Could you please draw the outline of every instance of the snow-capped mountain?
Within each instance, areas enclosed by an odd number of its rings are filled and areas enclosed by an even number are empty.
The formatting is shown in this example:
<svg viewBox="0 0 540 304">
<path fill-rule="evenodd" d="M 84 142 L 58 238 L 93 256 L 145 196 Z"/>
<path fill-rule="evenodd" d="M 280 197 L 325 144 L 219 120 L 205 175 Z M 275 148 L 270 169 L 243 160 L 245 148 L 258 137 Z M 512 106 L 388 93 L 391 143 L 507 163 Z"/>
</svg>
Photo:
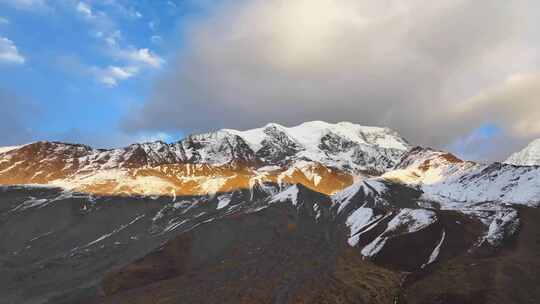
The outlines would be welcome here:
<svg viewBox="0 0 540 304">
<path fill-rule="evenodd" d="M 540 301 L 537 293 L 540 245 L 537 241 L 540 211 L 540 167 L 496 163 L 483 164 L 462 160 L 447 152 L 421 147 L 412 147 L 393 130 L 343 123 L 308 122 L 292 128 L 271 124 L 257 129 L 242 131 L 227 129 L 191 136 L 172 144 L 160 142 L 136 144 L 123 148 L 106 150 L 58 142 L 40 142 L 0 150 L 0 185 L 0 232 L 0 298 L 8 303 L 144 303 L 158 300 L 164 303 L 489 303 L 530 303 Z M 505 290 L 522 290 L 525 301 L 514 293 L 508 294 Z"/>
<path fill-rule="evenodd" d="M 532 142 L 526 147 L 522 150 L 511 155 L 505 162 L 506 163 L 515 165 L 520 166 L 540 166 L 540 138 Z"/>
<path fill-rule="evenodd" d="M 356 179 L 385 172 L 397 163 L 400 157 L 409 147 L 406 141 L 395 132 L 387 128 L 366 127 L 344 122 L 336 124 L 321 122 L 310 122 L 289 128 L 272 123 L 262 128 L 244 131 L 224 130 L 203 134 L 191 135 L 181 141 L 170 144 L 159 142 L 136 144 L 123 148 L 109 150 L 95 149 L 87 146 L 55 142 L 39 142 L 3 150 L 0 154 L 0 184 L 51 184 L 81 191 L 103 194 L 203 194 L 249 187 L 264 181 L 302 183 L 307 186 L 325 193 L 332 193 L 349 185 Z"/>
<path fill-rule="evenodd" d="M 275 124 L 270 124 L 262 128 L 245 131 L 229 130 L 223 131 L 237 135 L 244 139 L 255 153 L 260 160 L 269 165 L 285 164 L 299 159 L 312 161 L 343 170 L 355 172 L 366 171 L 373 171 L 384 172 L 393 166 L 404 152 L 410 148 L 409 144 L 396 132 L 386 128 L 368 127 L 345 122 L 334 124 L 318 121 L 312 121 L 290 128 Z"/>
<path fill-rule="evenodd" d="M 402 160 L 396 165 L 395 169 L 383 174 L 383 178 L 409 185 L 418 186 L 423 192 L 423 197 L 427 200 L 431 200 L 444 203 L 467 203 L 498 202 L 536 206 L 540 205 L 540 167 L 518 166 L 499 163 L 487 164 L 482 164 L 460 160 L 452 154 L 427 148 L 416 147 L 403 156 Z"/>
</svg>

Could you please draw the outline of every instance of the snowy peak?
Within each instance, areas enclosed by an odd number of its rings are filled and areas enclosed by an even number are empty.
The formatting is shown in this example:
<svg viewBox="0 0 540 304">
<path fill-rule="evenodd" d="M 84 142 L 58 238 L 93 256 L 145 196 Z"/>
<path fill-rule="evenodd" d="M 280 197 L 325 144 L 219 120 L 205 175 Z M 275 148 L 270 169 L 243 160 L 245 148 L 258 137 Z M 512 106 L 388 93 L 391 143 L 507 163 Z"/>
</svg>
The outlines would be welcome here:
<svg viewBox="0 0 540 304">
<path fill-rule="evenodd" d="M 247 143 L 261 161 L 268 165 L 285 165 L 297 160 L 307 160 L 321 163 L 328 166 L 355 173 L 364 171 L 375 172 L 384 172 L 395 165 L 403 153 L 409 149 L 409 144 L 395 131 L 385 128 L 363 126 L 346 122 L 342 122 L 335 124 L 319 121 L 312 121 L 293 127 L 286 127 L 272 123 L 261 128 L 244 131 L 226 129 L 221 131 L 239 136 Z"/>
<path fill-rule="evenodd" d="M 418 147 L 407 150 L 408 143 L 394 132 L 386 128 L 366 127 L 348 123 L 331 124 L 316 121 L 289 128 L 276 124 L 270 124 L 262 128 L 245 131 L 226 130 L 190 136 L 181 141 L 171 144 L 158 141 L 150 143 L 134 144 L 124 148 L 106 150 L 80 145 L 57 142 L 38 142 L 19 147 L 0 150 L 0 184 L 53 184 L 92 193 L 111 194 L 125 193 L 130 194 L 207 194 L 238 189 L 251 189 L 255 185 L 267 182 L 278 184 L 301 184 L 315 191 L 327 194 L 332 194 L 366 178 L 381 176 L 385 181 L 421 188 L 426 199 L 450 201 L 499 201 L 537 206 L 540 202 L 540 169 L 536 167 L 519 167 L 503 164 L 486 165 L 463 161 L 447 152 Z M 365 193 L 379 183 L 370 182 L 364 185 Z M 375 199 L 369 204 L 374 205 L 381 203 Z"/>
<path fill-rule="evenodd" d="M 407 150 L 410 145 L 398 133 L 390 129 L 386 128 L 363 126 L 347 122 L 342 122 L 334 124 L 320 121 L 311 121 L 292 127 L 286 127 L 273 123 L 269 124 L 262 128 L 242 131 L 227 129 L 223 130 L 240 136 L 245 139 L 256 152 L 262 147 L 262 143 L 268 136 L 277 133 L 285 134 L 293 141 L 299 144 L 306 149 L 314 149 L 320 144 L 323 137 L 329 134 L 334 134 L 344 139 L 355 143 L 381 147 L 386 149 Z"/>
<path fill-rule="evenodd" d="M 255 156 L 253 151 L 241 137 L 224 131 L 219 131 L 215 132 L 195 135 L 191 135 L 174 145 L 179 147 L 184 153 L 185 157 L 185 161 L 193 163 L 220 164 L 230 163 L 236 161 L 250 162 L 255 160 Z"/>
<path fill-rule="evenodd" d="M 397 165 L 396 165 L 395 169 L 400 169 L 407 168 L 413 166 L 420 167 L 421 165 L 428 166 L 431 164 L 434 165 L 462 163 L 464 161 L 458 158 L 454 155 L 450 153 L 443 151 L 430 148 L 426 148 L 417 146 L 413 148 L 403 155 L 401 159 Z"/>
<path fill-rule="evenodd" d="M 389 180 L 393 180 L 410 184 L 432 184 L 441 180 L 446 176 L 452 173 L 452 170 L 466 168 L 473 163 L 463 161 L 450 153 L 429 148 L 415 147 L 405 154 L 397 165 L 391 170 L 382 176 Z"/>
<path fill-rule="evenodd" d="M 382 178 L 407 185 L 421 188 L 424 199 L 435 201 L 448 205 L 466 202 L 472 203 L 499 202 L 536 206 L 540 205 L 540 168 L 532 166 L 517 166 L 499 163 L 487 164 L 481 164 L 467 161 L 463 161 L 448 153 L 425 148 L 414 148 L 404 156 L 395 169 L 383 174 Z"/>
<path fill-rule="evenodd" d="M 23 146 L 3 146 L 5 147 L 0 147 L 0 154 L 7 153 L 7 152 L 21 148 Z"/>
<path fill-rule="evenodd" d="M 518 152 L 511 155 L 505 162 L 506 163 L 519 166 L 536 166 L 540 165 L 540 139 L 537 139 L 532 142 L 526 147 L 522 150 Z"/>
<path fill-rule="evenodd" d="M 112 149 L 94 149 L 88 146 L 57 142 L 38 142 L 19 147 L 8 147 L 0 149 L 6 169 L 16 162 L 39 164 L 39 166 L 55 163 L 58 170 L 69 167 L 74 171 L 87 171 L 107 169 L 153 167 L 170 164 L 188 163 L 193 164 L 205 164 L 221 166 L 226 164 L 239 163 L 253 165 L 277 165 L 285 168 L 301 161 L 314 162 L 354 174 L 364 171 L 381 173 L 391 168 L 408 148 L 407 142 L 392 130 L 374 127 L 366 127 L 344 122 L 336 124 L 314 121 L 289 128 L 276 124 L 269 124 L 262 128 L 244 131 L 230 130 L 226 129 L 208 133 L 191 135 L 178 142 L 170 144 L 159 141 L 148 143 L 134 144 L 124 148 Z"/>
<path fill-rule="evenodd" d="M 173 192 L 186 194 L 204 194 L 237 189 L 246 189 L 262 182 L 270 182 L 280 184 L 292 184 L 299 183 L 321 193 L 331 194 L 350 185 L 356 180 L 382 174 L 394 166 L 408 149 L 408 143 L 395 132 L 387 128 L 367 127 L 345 122 L 334 124 L 314 120 L 291 128 L 272 123 L 257 129 L 242 131 L 226 129 L 208 133 L 191 135 L 180 141 L 170 144 L 159 141 L 133 144 L 124 148 L 110 149 L 94 149 L 88 146 L 56 142 L 37 142 L 17 148 L 0 150 L 0 184 L 53 184 L 81 191 L 103 194 L 144 194 L 151 193 L 168 195 Z"/>
</svg>

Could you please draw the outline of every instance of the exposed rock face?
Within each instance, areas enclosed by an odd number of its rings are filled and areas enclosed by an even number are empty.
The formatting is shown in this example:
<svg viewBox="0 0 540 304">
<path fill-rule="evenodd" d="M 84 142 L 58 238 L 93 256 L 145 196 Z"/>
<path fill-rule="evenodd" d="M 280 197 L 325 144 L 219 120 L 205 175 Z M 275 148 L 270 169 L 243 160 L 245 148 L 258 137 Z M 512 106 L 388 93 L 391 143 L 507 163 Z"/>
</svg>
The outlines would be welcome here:
<svg viewBox="0 0 540 304">
<path fill-rule="evenodd" d="M 216 165 L 230 163 L 234 161 L 241 162 L 252 162 L 256 159 L 254 153 L 240 136 L 221 131 L 216 131 L 218 132 L 188 136 L 185 140 L 178 143 L 184 152 L 185 158 L 181 160 L 191 163 L 200 163 Z"/>
<path fill-rule="evenodd" d="M 294 155 L 303 150 L 303 147 L 288 136 L 281 128 L 281 126 L 275 125 L 269 125 L 263 131 L 266 136 L 261 143 L 261 148 L 257 150 L 257 157 L 264 163 L 270 165 L 285 165 Z"/>
<path fill-rule="evenodd" d="M 310 122 L 291 128 L 271 124 L 263 128 L 245 131 L 227 130 L 191 136 L 172 145 L 160 142 L 131 145 L 122 149 L 98 150 L 86 146 L 52 142 L 41 142 L 0 150 L 0 183 L 35 185 L 0 186 L 0 303 L 274 303 L 540 303 L 540 295 L 534 287 L 539 284 L 540 260 L 538 256 L 538 207 L 540 203 L 540 167 L 503 164 L 481 164 L 464 161 L 446 152 L 422 147 L 412 148 L 392 130 L 339 123 Z"/>
</svg>

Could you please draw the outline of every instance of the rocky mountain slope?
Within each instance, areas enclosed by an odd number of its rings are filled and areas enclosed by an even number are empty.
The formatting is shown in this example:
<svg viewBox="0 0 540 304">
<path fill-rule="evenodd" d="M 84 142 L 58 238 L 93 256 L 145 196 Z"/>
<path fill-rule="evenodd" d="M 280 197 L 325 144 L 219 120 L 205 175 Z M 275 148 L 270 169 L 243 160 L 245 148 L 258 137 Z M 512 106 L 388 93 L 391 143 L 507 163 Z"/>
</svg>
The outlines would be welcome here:
<svg viewBox="0 0 540 304">
<path fill-rule="evenodd" d="M 540 139 L 537 139 L 529 144 L 529 145 L 522 150 L 511 155 L 505 162 L 506 163 L 521 166 L 540 166 Z"/>
<path fill-rule="evenodd" d="M 262 128 L 246 131 L 222 130 L 211 133 L 187 136 L 184 140 L 171 144 L 160 142 L 137 144 L 124 148 L 109 150 L 94 149 L 88 146 L 54 142 L 39 142 L 0 151 L 0 184 L 48 184 L 83 192 L 107 195 L 131 194 L 156 195 L 184 195 L 213 193 L 251 187 L 258 183 L 267 181 L 279 183 L 300 183 L 317 190 L 329 194 L 342 189 L 358 178 L 382 173 L 392 167 L 409 147 L 406 141 L 395 132 L 384 128 L 366 127 L 348 123 L 329 124 L 322 122 L 308 122 L 290 129 L 273 123 Z"/>
<path fill-rule="evenodd" d="M 35 184 L 0 186 L 0 303 L 409 303 L 535 303 L 540 301 L 540 294 L 535 288 L 540 282 L 539 229 L 540 167 L 503 164 L 481 164 L 461 160 L 449 153 L 428 148 L 411 147 L 394 132 L 387 129 L 363 127 L 347 123 L 331 124 L 313 122 L 290 128 L 271 124 L 263 128 L 247 131 L 226 130 L 193 136 L 174 144 L 155 143 L 133 145 L 123 149 L 97 150 L 85 146 L 43 142 L 12 148 L 0 155 L 0 181 L 5 184 Z"/>
<path fill-rule="evenodd" d="M 421 188 L 424 200 L 432 200 L 447 205 L 459 203 L 479 203 L 486 202 L 520 204 L 532 206 L 538 206 L 538 199 L 540 195 L 540 167 L 528 166 L 517 166 L 500 163 L 482 164 L 460 160 L 447 152 L 418 147 L 408 151 L 394 169 L 381 176 L 385 178 L 409 185 L 415 185 Z"/>
</svg>

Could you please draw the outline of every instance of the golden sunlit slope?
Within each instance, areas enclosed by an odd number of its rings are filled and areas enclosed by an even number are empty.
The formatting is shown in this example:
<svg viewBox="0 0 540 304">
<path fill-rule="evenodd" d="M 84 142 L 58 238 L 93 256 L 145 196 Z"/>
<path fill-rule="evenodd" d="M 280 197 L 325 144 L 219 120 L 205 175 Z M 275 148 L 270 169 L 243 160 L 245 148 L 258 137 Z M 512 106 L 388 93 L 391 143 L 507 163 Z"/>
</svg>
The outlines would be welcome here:
<svg viewBox="0 0 540 304">
<path fill-rule="evenodd" d="M 84 146 L 67 146 L 60 150 L 56 145 L 49 143 L 39 143 L 29 145 L 12 152 L 0 161 L 0 184 L 45 184 L 59 186 L 70 190 L 103 195 L 201 195 L 243 189 L 250 189 L 256 185 L 268 182 L 281 184 L 285 183 L 290 184 L 299 183 L 319 192 L 330 194 L 340 190 L 352 184 L 354 178 L 351 174 L 313 162 L 299 161 L 287 167 L 273 166 L 263 166 L 252 163 L 234 162 L 221 165 L 182 163 L 151 166 L 142 163 L 137 167 L 137 157 L 131 156 L 114 166 L 110 165 L 111 158 L 98 157 L 85 155 L 89 150 Z"/>
<path fill-rule="evenodd" d="M 292 184 L 299 183 L 309 188 L 325 194 L 330 194 L 343 189 L 353 183 L 353 178 L 350 174 L 326 167 L 317 163 L 310 163 L 301 168 L 292 167 L 287 169 L 275 168 L 267 171 L 265 167 L 257 169 L 243 165 L 227 165 L 219 166 L 203 164 L 175 164 L 135 169 L 119 169 L 96 172 L 91 174 L 81 175 L 76 174 L 65 179 L 52 181 L 48 184 L 56 185 L 82 192 L 106 195 L 201 195 L 225 192 L 241 189 L 250 189 L 257 185 L 269 182 L 281 184 Z"/>
</svg>

